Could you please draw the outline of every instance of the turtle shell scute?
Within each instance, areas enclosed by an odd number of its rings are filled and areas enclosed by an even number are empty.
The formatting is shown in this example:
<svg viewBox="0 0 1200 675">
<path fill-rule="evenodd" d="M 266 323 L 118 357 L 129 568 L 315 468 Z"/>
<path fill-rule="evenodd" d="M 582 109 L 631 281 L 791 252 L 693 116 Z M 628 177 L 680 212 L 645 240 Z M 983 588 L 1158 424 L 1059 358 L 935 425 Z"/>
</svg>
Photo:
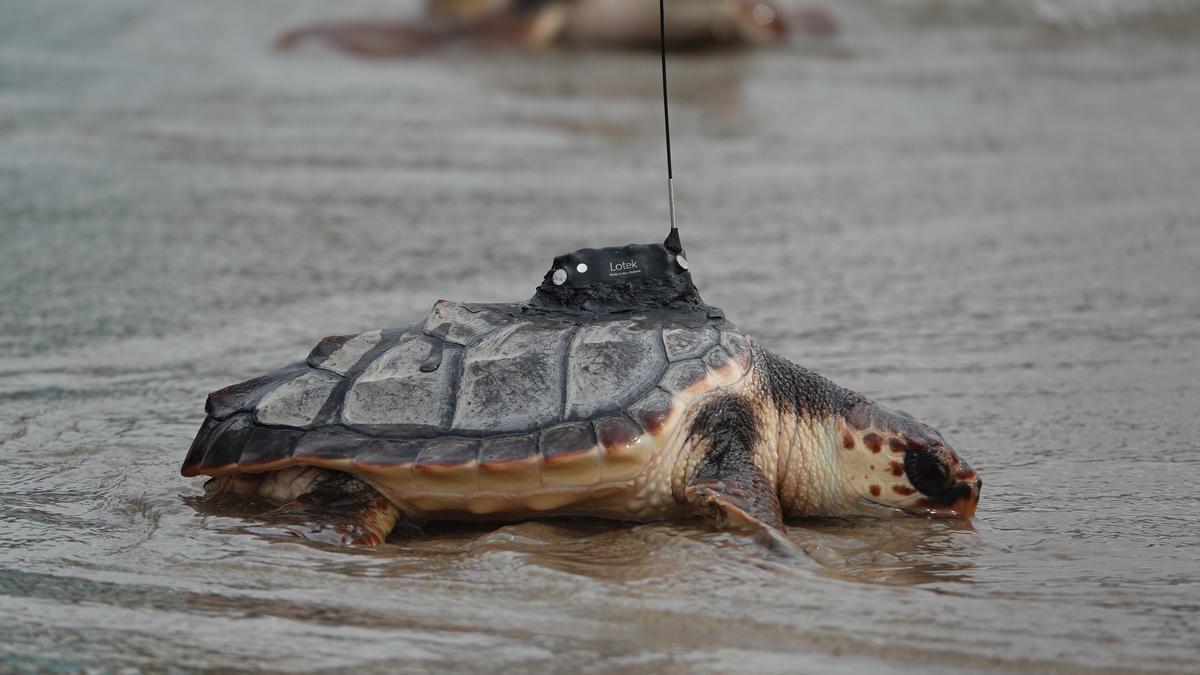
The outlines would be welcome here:
<svg viewBox="0 0 1200 675">
<path fill-rule="evenodd" d="M 224 419 L 237 413 L 251 411 L 263 397 L 275 388 L 310 370 L 304 362 L 289 365 L 266 374 L 210 393 L 206 401 L 206 413 L 215 418 Z"/>
<path fill-rule="evenodd" d="M 370 428 L 397 425 L 440 431 L 449 429 L 454 404 L 451 394 L 455 385 L 456 366 L 461 354 L 460 348 L 447 349 L 435 338 L 418 335 L 404 340 L 380 354 L 366 366 L 346 392 L 342 408 L 342 421 L 347 425 Z M 434 350 L 440 350 L 440 364 L 436 370 L 425 370 L 420 367 Z"/>
<path fill-rule="evenodd" d="M 699 360 L 688 360 L 671 366 L 663 376 L 660 386 L 675 395 L 687 397 L 688 393 L 703 382 L 708 375 L 708 371 L 703 362 Z"/>
<path fill-rule="evenodd" d="M 743 371 L 748 370 L 751 359 L 751 349 L 749 339 L 745 336 L 738 332 L 729 330 L 721 331 L 721 345 L 730 356 L 736 361 L 738 365 Z"/>
<path fill-rule="evenodd" d="M 312 369 L 286 382 L 264 395 L 255 407 L 254 412 L 257 423 L 270 426 L 284 426 L 296 428 L 308 428 L 315 424 L 336 386 L 342 381 L 340 377 L 327 371 Z"/>
<path fill-rule="evenodd" d="M 323 339 L 304 361 L 211 394 L 207 403 L 208 414 L 185 460 L 183 474 L 267 470 L 290 463 L 340 467 L 365 473 L 411 468 L 415 481 L 443 488 L 475 480 L 497 489 L 526 484 L 584 484 L 602 471 L 601 458 L 611 454 L 632 467 L 642 459 L 640 440 L 646 432 L 657 433 L 704 381 L 719 387 L 722 379 L 704 380 L 716 366 L 749 354 L 748 342 L 724 323 L 689 326 L 670 317 L 636 314 L 593 320 L 523 311 L 519 305 L 473 305 L 440 301 L 419 325 Z"/>
<path fill-rule="evenodd" d="M 344 376 L 372 349 L 382 341 L 383 331 L 376 330 L 356 335 L 326 337 L 312 350 L 306 361 L 310 366 L 333 372 Z"/>
<path fill-rule="evenodd" d="M 439 300 L 427 316 L 422 329 L 427 334 L 464 347 L 485 335 L 509 323 L 512 319 L 502 306 L 450 302 L 445 300 Z"/>
<path fill-rule="evenodd" d="M 457 400 L 450 403 L 455 408 L 451 432 L 483 434 L 529 431 L 547 426 L 561 419 L 563 403 L 562 390 L 566 366 L 564 356 L 566 345 L 573 328 L 553 325 L 542 325 L 526 321 L 518 321 L 485 337 L 466 349 L 457 386 Z M 448 398 L 452 390 L 447 389 L 441 395 L 444 400 Z"/>
<path fill-rule="evenodd" d="M 667 359 L 672 363 L 683 360 L 702 357 L 718 340 L 718 334 L 715 328 L 704 327 L 699 329 L 683 327 L 665 327 L 662 332 L 663 341 Z"/>
<path fill-rule="evenodd" d="M 657 330 L 641 329 L 634 322 L 622 320 L 601 322 L 583 326 L 574 335 L 565 362 L 567 373 L 567 384 L 565 417 L 569 419 L 588 419 L 604 411 L 616 409 L 629 402 L 630 394 L 637 395 L 652 387 L 661 377 L 667 365 L 667 359 Z"/>
</svg>

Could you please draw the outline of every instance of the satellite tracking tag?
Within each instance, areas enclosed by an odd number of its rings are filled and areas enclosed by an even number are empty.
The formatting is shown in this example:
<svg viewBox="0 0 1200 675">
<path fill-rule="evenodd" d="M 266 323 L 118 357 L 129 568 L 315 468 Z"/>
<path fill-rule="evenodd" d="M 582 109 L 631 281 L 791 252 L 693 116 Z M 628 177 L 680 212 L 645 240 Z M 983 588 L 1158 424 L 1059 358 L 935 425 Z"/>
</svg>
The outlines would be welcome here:
<svg viewBox="0 0 1200 675">
<path fill-rule="evenodd" d="M 556 313 L 573 311 L 600 316 L 609 314 L 654 310 L 666 310 L 701 315 L 715 310 L 702 301 L 695 287 L 683 251 L 673 251 L 669 241 L 664 244 L 632 244 L 614 247 L 581 249 L 557 256 L 528 306 L 532 310 L 552 310 Z"/>
<path fill-rule="evenodd" d="M 647 245 L 631 244 L 627 246 L 599 248 L 584 248 L 555 258 L 551 280 L 554 284 L 582 288 L 602 284 L 622 283 L 634 285 L 656 279 L 660 280 L 686 272 L 686 263 L 662 245 L 654 244 Z"/>
<path fill-rule="evenodd" d="M 559 313 L 572 310 L 582 314 L 601 315 L 648 310 L 667 310 L 699 315 L 704 321 L 722 317 L 720 310 L 704 304 L 693 283 L 680 238 L 675 212 L 667 87 L 665 28 L 665 0 L 659 0 L 660 26 L 660 45 L 664 126 L 667 166 L 669 234 L 663 244 L 633 244 L 616 247 L 580 249 L 557 257 L 526 309 L 532 311 L 552 309 Z"/>
</svg>

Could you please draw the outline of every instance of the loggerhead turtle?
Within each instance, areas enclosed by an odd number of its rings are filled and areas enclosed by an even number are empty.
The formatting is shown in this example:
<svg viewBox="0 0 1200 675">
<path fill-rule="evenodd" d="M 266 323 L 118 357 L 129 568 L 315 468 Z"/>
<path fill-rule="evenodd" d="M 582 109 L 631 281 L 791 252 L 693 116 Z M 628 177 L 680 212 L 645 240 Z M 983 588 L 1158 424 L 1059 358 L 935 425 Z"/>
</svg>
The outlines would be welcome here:
<svg viewBox="0 0 1200 675">
<path fill-rule="evenodd" d="M 472 304 L 438 301 L 420 324 L 323 339 L 306 360 L 210 394 L 205 408 L 208 414 L 182 465 L 183 476 L 211 475 L 206 491 L 253 495 L 321 513 L 328 526 L 309 536 L 351 545 L 378 545 L 401 522 L 417 525 L 432 518 L 510 520 L 570 514 L 640 521 L 710 516 L 718 526 L 753 534 L 771 546 L 790 547 L 782 535 L 784 517 L 863 514 L 898 510 L 916 515 L 972 517 L 982 483 L 937 431 L 902 412 L 889 409 L 766 350 L 735 327 L 720 310 L 701 301 L 674 231 L 665 244 L 580 250 L 558 257 L 531 300 L 516 304 Z"/>
<path fill-rule="evenodd" d="M 349 53 L 366 57 L 385 57 L 415 54 L 453 41 L 489 45 L 516 45 L 535 50 L 552 46 L 658 48 L 660 38 L 658 8 L 652 0 L 426 0 L 426 16 L 415 20 L 353 20 L 320 22 L 288 30 L 276 39 L 276 47 L 286 50 L 308 40 L 321 41 Z M 780 42 L 791 32 L 825 39 L 838 29 L 831 12 L 817 5 L 785 13 L 770 0 L 688 0 L 673 6 L 671 22 L 665 26 L 665 42 L 672 48 L 697 48 L 732 46 L 761 46 Z"/>
</svg>

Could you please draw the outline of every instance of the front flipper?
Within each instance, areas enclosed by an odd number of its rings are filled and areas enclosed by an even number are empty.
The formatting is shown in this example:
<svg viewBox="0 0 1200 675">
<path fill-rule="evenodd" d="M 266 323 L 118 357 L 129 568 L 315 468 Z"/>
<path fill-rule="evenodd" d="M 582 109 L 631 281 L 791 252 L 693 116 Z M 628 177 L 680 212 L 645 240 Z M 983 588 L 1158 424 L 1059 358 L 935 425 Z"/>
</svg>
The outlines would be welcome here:
<svg viewBox="0 0 1200 675">
<path fill-rule="evenodd" d="M 685 495 L 689 503 L 701 508 L 712 517 L 718 527 L 749 533 L 761 544 L 774 552 L 795 555 L 804 554 L 785 536 L 781 507 L 776 491 L 754 461 L 753 449 L 759 440 L 757 412 L 751 403 L 738 396 L 727 396 L 708 402 L 698 413 L 690 429 L 690 440 L 705 451 L 686 486 Z"/>
<path fill-rule="evenodd" d="M 759 543 L 773 552 L 789 555 L 799 555 L 803 552 L 785 536 L 779 499 L 756 466 L 742 473 L 696 482 L 689 485 L 686 493 L 690 502 L 705 509 L 718 527 L 748 533 Z"/>
</svg>

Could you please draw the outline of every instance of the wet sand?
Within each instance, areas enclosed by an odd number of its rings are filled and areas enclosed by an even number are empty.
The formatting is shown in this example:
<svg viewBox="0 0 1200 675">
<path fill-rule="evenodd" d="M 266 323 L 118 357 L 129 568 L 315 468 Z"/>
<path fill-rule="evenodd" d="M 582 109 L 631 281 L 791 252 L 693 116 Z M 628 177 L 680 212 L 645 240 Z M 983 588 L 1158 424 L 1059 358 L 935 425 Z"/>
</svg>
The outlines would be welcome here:
<svg viewBox="0 0 1200 675">
<path fill-rule="evenodd" d="M 319 338 L 413 321 L 438 298 L 501 302 L 528 297 L 554 255 L 573 248 L 662 239 L 666 216 L 655 54 L 481 54 L 458 50 L 406 62 L 360 62 L 315 49 L 281 58 L 266 47 L 279 28 L 328 15 L 327 2 L 157 2 L 122 0 L 87 9 L 58 0 L 7 3 L 0 31 L 0 643 L 0 670 L 267 668 L 292 672 L 351 667 L 380 672 L 514 670 L 701 672 L 1195 672 L 1200 666 L 1200 499 L 1195 490 L 1200 432 L 1200 50 L 1185 23 L 1078 31 L 1011 16 L 950 16 L 847 3 L 838 43 L 670 62 L 679 219 L 700 292 L 765 345 L 841 383 L 934 423 L 985 478 L 979 514 L 972 524 L 893 518 L 791 522 L 790 536 L 803 546 L 825 545 L 845 559 L 827 566 L 779 561 L 737 537 L 690 524 L 626 525 L 582 520 L 439 528 L 422 540 L 396 539 L 375 551 L 344 551 L 296 541 L 255 502 L 201 499 L 201 482 L 177 475 L 208 391 L 302 357 Z M 389 3 L 352 2 L 338 13 L 382 13 Z"/>
</svg>

